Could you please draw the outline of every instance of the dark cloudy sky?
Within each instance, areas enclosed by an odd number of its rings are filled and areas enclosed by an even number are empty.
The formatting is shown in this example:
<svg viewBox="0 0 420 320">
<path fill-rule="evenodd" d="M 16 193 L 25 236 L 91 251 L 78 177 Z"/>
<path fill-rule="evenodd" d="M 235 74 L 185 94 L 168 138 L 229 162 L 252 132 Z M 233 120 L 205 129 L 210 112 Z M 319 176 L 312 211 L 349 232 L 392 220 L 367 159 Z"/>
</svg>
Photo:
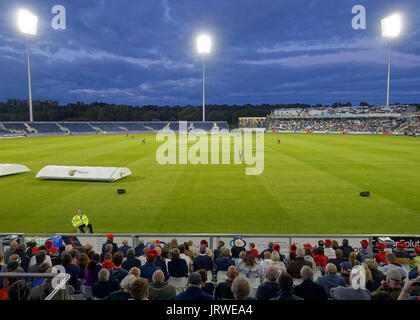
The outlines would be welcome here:
<svg viewBox="0 0 420 320">
<path fill-rule="evenodd" d="M 20 7 L 29 8 L 39 16 L 38 36 L 31 40 L 33 99 L 58 99 L 61 104 L 79 101 L 103 101 L 111 103 L 174 105 L 201 105 L 201 59 L 195 52 L 195 38 L 201 31 L 213 36 L 214 48 L 207 61 L 207 104 L 318 103 L 327 104 L 337 101 L 357 103 L 364 101 L 379 104 L 385 103 L 387 64 L 387 42 L 381 38 L 380 19 L 396 11 L 404 16 L 404 29 L 402 35 L 393 42 L 393 63 L 391 89 L 391 102 L 420 102 L 420 7 L 417 0 L 392 1 L 388 0 L 115 0 L 0 0 L 0 102 L 10 98 L 27 99 L 26 39 L 19 33 L 15 20 L 16 10 Z M 58 4 L 65 5 L 68 29 L 59 31 L 51 28 L 52 7 Z M 367 11 L 367 30 L 353 30 L 351 8 L 357 4 L 364 5 Z"/>
</svg>

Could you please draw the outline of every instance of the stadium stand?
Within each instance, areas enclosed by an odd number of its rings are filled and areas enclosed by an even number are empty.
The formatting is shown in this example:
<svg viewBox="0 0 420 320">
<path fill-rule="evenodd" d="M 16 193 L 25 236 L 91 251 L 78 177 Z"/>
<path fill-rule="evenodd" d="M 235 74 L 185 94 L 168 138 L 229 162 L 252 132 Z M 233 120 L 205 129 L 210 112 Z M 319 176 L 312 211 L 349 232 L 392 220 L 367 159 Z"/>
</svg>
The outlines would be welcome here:
<svg viewBox="0 0 420 320">
<path fill-rule="evenodd" d="M 175 238 L 167 243 L 140 240 L 135 248 L 129 245 L 127 240 L 119 249 L 113 240 L 114 235 L 108 235 L 106 241 L 104 236 L 102 248 L 95 252 L 93 245 L 87 243 L 83 246 L 72 244 L 62 245 L 57 249 L 50 240 L 39 244 L 34 240 L 19 244 L 12 240 L 3 256 L 8 258 L 1 267 L 0 277 L 8 282 L 6 288 L 0 283 L 0 300 L 43 300 L 55 290 L 51 284 L 51 274 L 60 270 L 67 275 L 67 287 L 64 293 L 55 295 L 52 299 L 59 300 L 126 300 L 137 297 L 135 292 L 130 291 L 130 284 L 141 276 L 148 281 L 149 300 L 174 300 L 185 292 L 190 292 L 187 277 L 193 285 L 196 278 L 201 279 L 197 287 L 216 300 L 250 299 L 265 300 L 281 300 L 284 293 L 280 288 L 286 277 L 293 285 L 293 294 L 301 300 L 414 300 L 420 297 L 420 286 L 415 286 L 412 280 L 419 281 L 420 261 L 420 246 L 414 246 L 414 257 L 406 251 L 407 243 L 400 241 L 391 245 L 387 242 L 376 242 L 375 246 L 364 238 L 360 241 L 361 247 L 350 247 L 347 239 L 342 239 L 342 246 L 332 239 L 318 240 L 318 246 L 299 245 L 293 244 L 284 255 L 279 252 L 280 246 L 269 242 L 267 248 L 259 252 L 254 248 L 248 252 L 243 241 L 236 240 L 231 248 L 223 244 L 213 251 L 202 243 L 196 248 L 192 241 L 181 243 Z M 353 289 L 351 285 L 353 276 L 365 274 L 361 289 Z M 21 292 L 17 295 L 13 284 L 20 278 Z M 245 296 L 238 296 L 238 291 L 246 291 Z M 164 287 L 168 290 L 153 290 Z M 188 300 L 195 299 L 193 294 Z M 40 281 L 44 274 L 46 279 Z"/>
<path fill-rule="evenodd" d="M 380 106 L 366 107 L 368 106 L 344 107 L 285 108 L 273 110 L 272 113 L 265 118 L 239 118 L 239 128 L 263 128 L 277 132 L 308 132 L 331 133 L 335 132 L 340 133 L 366 133 L 368 134 L 381 132 L 397 134 L 418 135 L 419 116 L 414 106 L 403 106 L 397 105 L 388 107 Z"/>
<path fill-rule="evenodd" d="M 28 130 L 24 123 L 7 122 L 3 122 L 2 124 L 4 127 L 6 129 L 14 133 L 21 133 L 25 132 L 28 133 Z"/>
<path fill-rule="evenodd" d="M 35 129 L 36 133 L 39 133 L 44 134 L 42 133 L 51 134 L 64 134 L 65 132 L 55 123 L 34 123 L 36 122 L 28 124 L 28 125 L 30 128 Z"/>
<path fill-rule="evenodd" d="M 133 133 L 138 132 L 148 132 L 151 130 L 147 128 L 141 123 L 123 122 L 115 122 L 114 124 L 119 127 Z"/>
<path fill-rule="evenodd" d="M 98 133 L 99 131 L 94 129 L 94 128 L 87 123 L 83 122 L 60 122 L 59 125 L 60 125 L 64 128 L 68 129 L 70 132 L 75 134 L 78 133 L 86 133 L 84 134 L 93 133 Z"/>
<path fill-rule="evenodd" d="M 106 123 L 94 122 L 90 122 L 90 124 L 93 128 L 97 128 L 104 132 L 122 132 L 127 131 L 112 123 Z"/>
</svg>

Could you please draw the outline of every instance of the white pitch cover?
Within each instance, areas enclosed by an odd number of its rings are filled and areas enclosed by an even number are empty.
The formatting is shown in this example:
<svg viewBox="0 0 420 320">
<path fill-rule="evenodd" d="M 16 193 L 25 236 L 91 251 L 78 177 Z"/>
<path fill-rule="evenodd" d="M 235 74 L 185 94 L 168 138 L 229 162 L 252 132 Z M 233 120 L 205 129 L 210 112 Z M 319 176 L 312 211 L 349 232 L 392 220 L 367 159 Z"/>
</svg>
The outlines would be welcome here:
<svg viewBox="0 0 420 320">
<path fill-rule="evenodd" d="M 21 173 L 30 171 L 31 170 L 24 165 L 18 164 L 0 164 L 0 177 L 3 176 Z"/>
<path fill-rule="evenodd" d="M 49 165 L 41 169 L 37 174 L 36 178 L 44 179 L 67 180 L 75 180 L 98 181 L 102 181 L 113 182 L 120 179 L 132 174 L 129 168 L 123 167 L 103 167 L 69 166 L 61 166 Z"/>
</svg>

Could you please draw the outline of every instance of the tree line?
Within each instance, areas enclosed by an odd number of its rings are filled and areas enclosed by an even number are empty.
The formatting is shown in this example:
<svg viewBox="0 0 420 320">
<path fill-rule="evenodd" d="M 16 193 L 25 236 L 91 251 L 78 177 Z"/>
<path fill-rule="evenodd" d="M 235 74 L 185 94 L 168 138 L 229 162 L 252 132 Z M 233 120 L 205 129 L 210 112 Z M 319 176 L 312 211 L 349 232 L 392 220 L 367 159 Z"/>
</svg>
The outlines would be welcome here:
<svg viewBox="0 0 420 320">
<path fill-rule="evenodd" d="M 159 106 L 153 105 L 137 106 L 110 104 L 102 102 L 95 102 L 88 104 L 82 102 L 72 103 L 60 106 L 61 105 L 52 104 L 47 101 L 41 101 L 33 106 L 34 121 L 177 121 L 181 120 L 194 121 L 198 121 L 202 120 L 202 107 L 189 105 L 185 106 Z M 285 104 L 269 104 L 253 105 L 249 104 L 241 105 L 206 105 L 206 120 L 211 121 L 226 121 L 232 125 L 237 125 L 239 117 L 264 117 L 270 114 L 272 110 L 280 108 L 315 107 L 330 107 L 351 106 L 351 103 L 342 103 L 336 102 L 331 105 Z M 28 107 L 26 103 L 22 103 L 22 101 L 10 99 L 5 102 L 0 102 L 0 121 L 28 121 Z M 361 102 L 360 105 L 370 105 L 365 102 Z"/>
</svg>

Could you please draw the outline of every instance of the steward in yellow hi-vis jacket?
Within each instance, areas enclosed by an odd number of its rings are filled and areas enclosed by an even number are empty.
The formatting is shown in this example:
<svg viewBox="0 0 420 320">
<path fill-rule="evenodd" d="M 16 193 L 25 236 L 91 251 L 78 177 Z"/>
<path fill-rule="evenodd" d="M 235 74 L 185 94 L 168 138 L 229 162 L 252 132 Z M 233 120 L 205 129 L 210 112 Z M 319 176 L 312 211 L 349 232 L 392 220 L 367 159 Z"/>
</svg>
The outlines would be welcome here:
<svg viewBox="0 0 420 320">
<path fill-rule="evenodd" d="M 94 233 L 93 232 L 92 224 L 89 224 L 89 220 L 87 216 L 79 209 L 77 212 L 77 215 L 74 216 L 72 220 L 72 222 L 73 226 L 77 228 L 81 233 L 85 233 L 86 232 L 86 228 L 88 228 L 90 233 Z"/>
</svg>

